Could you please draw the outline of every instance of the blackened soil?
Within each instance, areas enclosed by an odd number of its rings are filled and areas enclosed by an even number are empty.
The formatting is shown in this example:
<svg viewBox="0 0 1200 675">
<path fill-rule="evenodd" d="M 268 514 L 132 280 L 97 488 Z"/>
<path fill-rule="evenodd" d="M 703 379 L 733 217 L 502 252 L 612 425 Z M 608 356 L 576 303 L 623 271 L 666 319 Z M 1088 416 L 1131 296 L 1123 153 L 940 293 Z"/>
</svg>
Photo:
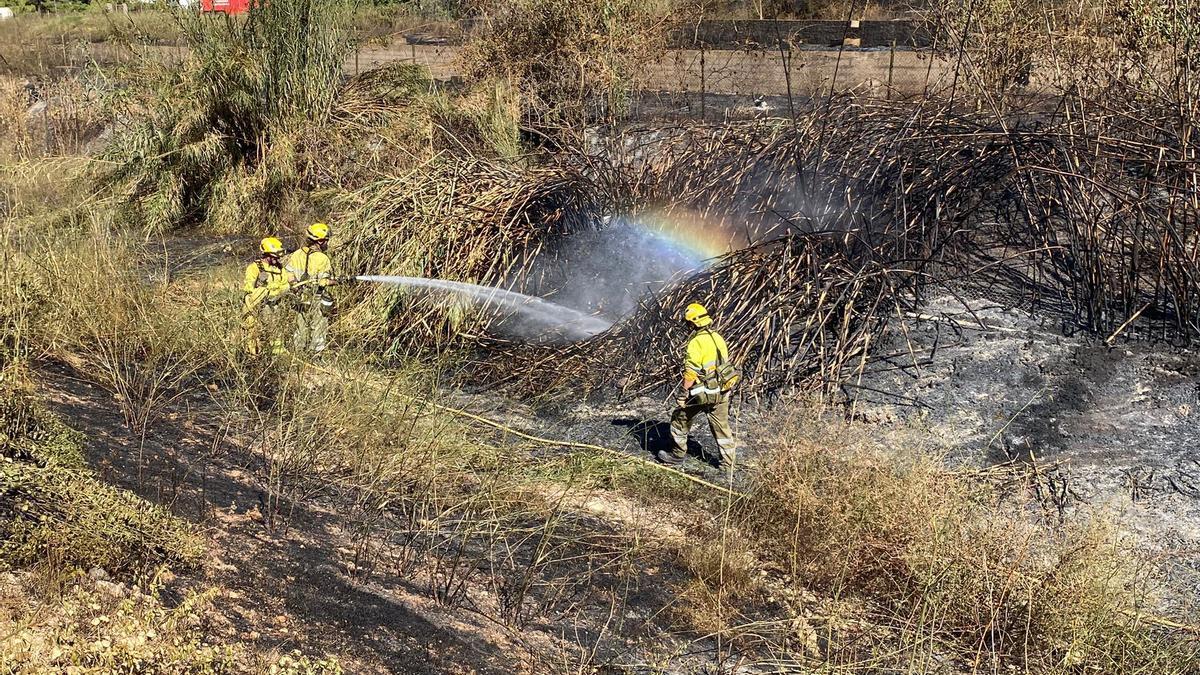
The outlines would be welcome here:
<svg viewBox="0 0 1200 675">
<path fill-rule="evenodd" d="M 882 424 L 916 424 L 925 426 L 956 465 L 986 465 L 1015 460 L 1055 468 L 1063 482 L 1060 488 L 1066 506 L 1086 504 L 1116 505 L 1121 516 L 1153 547 L 1183 551 L 1200 545 L 1200 415 L 1197 394 L 1200 377 L 1200 353 L 1171 346 L 1119 340 L 1113 345 L 1080 332 L 1067 333 L 1055 321 L 979 298 L 963 300 L 947 293 L 911 315 L 903 331 L 896 331 L 887 358 L 875 362 L 858 387 L 845 389 L 865 418 Z"/>
</svg>

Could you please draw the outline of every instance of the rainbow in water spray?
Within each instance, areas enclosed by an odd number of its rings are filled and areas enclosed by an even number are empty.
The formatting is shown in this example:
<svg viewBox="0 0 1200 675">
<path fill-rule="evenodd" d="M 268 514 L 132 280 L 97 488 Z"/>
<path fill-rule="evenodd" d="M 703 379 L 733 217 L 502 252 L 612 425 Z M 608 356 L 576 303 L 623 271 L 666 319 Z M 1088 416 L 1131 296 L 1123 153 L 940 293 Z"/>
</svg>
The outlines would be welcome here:
<svg viewBox="0 0 1200 675">
<path fill-rule="evenodd" d="M 704 214 L 692 210 L 673 208 L 653 210 L 640 215 L 637 219 L 628 221 L 659 242 L 696 263 L 718 258 L 728 253 L 745 247 L 751 243 L 745 231 L 738 231 L 728 219 Z"/>
</svg>

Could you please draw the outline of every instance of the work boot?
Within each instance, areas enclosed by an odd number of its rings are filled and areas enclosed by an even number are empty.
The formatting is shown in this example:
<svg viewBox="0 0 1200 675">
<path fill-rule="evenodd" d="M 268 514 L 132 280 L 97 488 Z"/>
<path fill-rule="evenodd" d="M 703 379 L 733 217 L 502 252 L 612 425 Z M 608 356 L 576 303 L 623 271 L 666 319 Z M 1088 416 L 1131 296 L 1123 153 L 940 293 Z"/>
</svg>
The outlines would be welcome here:
<svg viewBox="0 0 1200 675">
<path fill-rule="evenodd" d="M 677 455 L 674 453 L 664 450 L 657 451 L 657 459 L 664 464 L 671 465 L 678 465 L 683 463 L 686 459 L 686 455 Z"/>
</svg>

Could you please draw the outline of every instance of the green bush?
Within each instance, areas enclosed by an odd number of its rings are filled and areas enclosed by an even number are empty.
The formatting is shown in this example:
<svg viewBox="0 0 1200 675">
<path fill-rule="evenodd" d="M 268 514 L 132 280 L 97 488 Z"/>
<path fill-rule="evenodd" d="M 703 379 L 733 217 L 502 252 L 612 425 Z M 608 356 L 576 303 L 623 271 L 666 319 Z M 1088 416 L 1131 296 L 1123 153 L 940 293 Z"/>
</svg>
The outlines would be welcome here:
<svg viewBox="0 0 1200 675">
<path fill-rule="evenodd" d="M 7 460 L 26 462 L 42 467 L 51 466 L 72 469 L 82 469 L 86 466 L 82 449 L 83 437 L 42 406 L 37 404 L 30 395 L 16 390 L 0 390 L 0 456 Z"/>
</svg>

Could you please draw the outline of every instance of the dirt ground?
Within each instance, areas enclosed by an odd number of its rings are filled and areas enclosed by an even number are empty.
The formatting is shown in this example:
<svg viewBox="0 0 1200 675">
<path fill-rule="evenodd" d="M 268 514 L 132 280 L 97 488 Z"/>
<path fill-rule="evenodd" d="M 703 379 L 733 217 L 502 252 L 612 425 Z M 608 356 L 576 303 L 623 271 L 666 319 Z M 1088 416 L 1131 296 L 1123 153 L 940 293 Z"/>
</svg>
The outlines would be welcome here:
<svg viewBox="0 0 1200 675">
<path fill-rule="evenodd" d="M 498 622 L 487 588 L 471 589 L 463 603 L 450 607 L 434 600 L 426 572 L 383 555 L 363 564 L 350 517 L 354 505 L 318 495 L 289 510 L 284 521 L 266 521 L 262 462 L 246 439 L 213 421 L 222 419 L 218 392 L 205 392 L 179 404 L 151 429 L 143 446 L 126 429 L 110 393 L 81 379 L 66 365 L 43 363 L 37 372 L 40 390 L 51 407 L 88 436 L 88 460 L 103 478 L 162 505 L 201 527 L 209 541 L 210 554 L 200 570 L 178 574 L 166 594 L 182 597 L 184 588 L 222 588 L 212 617 L 218 637 L 254 644 L 260 650 L 336 656 L 347 673 L 489 673 L 544 672 L 549 662 L 570 670 L 581 662 L 640 664 L 651 653 L 676 653 L 671 672 L 685 673 L 712 661 L 715 644 L 706 638 L 667 636 L 662 622 L 673 599 L 664 593 L 679 572 L 661 567 L 644 569 L 638 586 L 615 605 L 616 595 L 601 585 L 586 590 L 569 623 L 560 624 L 548 617 L 518 628 Z M 459 394 L 456 401 L 528 430 L 562 430 L 564 438 L 615 441 L 614 446 L 642 453 L 636 409 L 585 416 L 569 424 L 546 424 L 519 404 L 486 407 L 484 398 Z M 654 522 L 668 536 L 675 536 L 670 518 L 637 513 L 610 496 L 580 505 L 582 511 L 596 514 L 595 529 L 620 521 Z M 691 461 L 690 470 L 702 474 L 709 470 L 698 460 Z"/>
<path fill-rule="evenodd" d="M 224 588 L 219 605 L 223 636 L 281 650 L 300 648 L 309 653 L 334 653 L 347 660 L 347 672 L 508 672 L 504 666 L 490 661 L 499 650 L 486 644 L 487 633 L 482 626 L 454 626 L 454 619 L 427 606 L 400 581 L 383 593 L 378 584 L 356 581 L 346 547 L 348 539 L 343 520 L 333 511 L 303 507 L 294 512 L 287 528 L 267 529 L 262 518 L 262 489 L 256 483 L 253 456 L 232 437 L 203 421 L 220 416 L 209 396 L 193 399 L 169 415 L 171 424 L 156 424 L 140 454 L 137 439 L 128 434 L 108 392 L 76 378 L 64 367 L 48 367 L 40 370 L 40 386 L 55 410 L 89 437 L 89 459 L 105 479 L 167 506 L 178 515 L 201 525 L 209 533 L 211 557 L 204 565 L 206 573 L 197 578 L 180 577 L 182 583 Z M 143 457 L 139 480 L 138 455 Z"/>
</svg>

